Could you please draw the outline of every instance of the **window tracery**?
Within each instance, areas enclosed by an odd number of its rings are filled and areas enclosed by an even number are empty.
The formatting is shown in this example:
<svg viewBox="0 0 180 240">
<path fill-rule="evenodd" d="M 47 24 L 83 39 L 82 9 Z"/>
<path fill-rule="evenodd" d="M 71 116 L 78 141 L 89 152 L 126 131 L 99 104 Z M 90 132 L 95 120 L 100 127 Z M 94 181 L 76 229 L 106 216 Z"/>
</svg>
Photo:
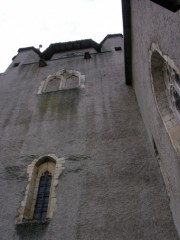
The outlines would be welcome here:
<svg viewBox="0 0 180 240">
<path fill-rule="evenodd" d="M 38 94 L 55 91 L 62 90 L 72 89 L 77 88 L 84 88 L 85 76 L 83 75 L 81 75 L 81 73 L 77 71 L 71 70 L 62 69 L 53 74 L 48 76 L 45 81 L 42 82 L 40 88 L 39 86 Z"/>
<path fill-rule="evenodd" d="M 164 124 L 166 130 L 169 136 L 173 146 L 178 155 L 180 154 L 180 71 L 176 66 L 173 60 L 167 55 L 163 55 L 157 44 L 153 43 L 150 51 L 149 51 L 151 71 L 152 87 L 153 94 L 155 98 L 154 99 L 157 106 L 157 109 L 162 120 Z"/>
</svg>

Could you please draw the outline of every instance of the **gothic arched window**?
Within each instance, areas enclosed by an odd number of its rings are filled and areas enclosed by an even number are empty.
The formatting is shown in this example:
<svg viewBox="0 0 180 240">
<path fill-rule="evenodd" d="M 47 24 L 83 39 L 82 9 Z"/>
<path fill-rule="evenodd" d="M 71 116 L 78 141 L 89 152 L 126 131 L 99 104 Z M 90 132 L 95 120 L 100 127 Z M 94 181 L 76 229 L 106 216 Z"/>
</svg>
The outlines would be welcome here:
<svg viewBox="0 0 180 240">
<path fill-rule="evenodd" d="M 64 158 L 58 158 L 53 154 L 49 154 L 47 155 L 36 159 L 28 166 L 27 171 L 29 175 L 28 184 L 26 188 L 25 196 L 18 211 L 19 213 L 15 220 L 15 224 L 21 224 L 30 222 L 32 223 L 37 221 L 48 222 L 52 218 L 54 210 L 56 209 L 56 197 L 55 188 L 57 185 L 59 176 L 64 168 L 63 166 L 64 162 Z"/>
<path fill-rule="evenodd" d="M 180 123 L 180 76 L 175 69 L 173 69 L 163 57 L 156 51 L 154 51 L 152 55 L 151 62 L 151 68 L 152 72 L 153 82 L 154 91 L 159 110 L 163 118 L 166 119 L 171 120 L 172 124 L 168 123 L 169 127 L 171 125 L 177 125 L 179 120 Z"/>
<path fill-rule="evenodd" d="M 42 81 L 40 86 L 38 90 L 38 94 L 46 93 L 48 92 L 52 92 L 60 90 L 64 90 L 80 88 L 84 88 L 85 79 L 85 75 L 81 75 L 81 74 L 79 71 L 69 70 L 62 69 L 53 74 L 48 76 L 45 81 Z"/>
<path fill-rule="evenodd" d="M 170 138 L 175 151 L 180 152 L 180 71 L 176 66 L 174 62 L 170 57 L 163 55 L 159 48 L 156 44 L 152 44 L 152 50 L 150 51 L 151 63 L 152 84 L 152 88 L 155 99 L 155 104 L 156 102 L 158 112 L 164 124 L 166 130 Z"/>
</svg>

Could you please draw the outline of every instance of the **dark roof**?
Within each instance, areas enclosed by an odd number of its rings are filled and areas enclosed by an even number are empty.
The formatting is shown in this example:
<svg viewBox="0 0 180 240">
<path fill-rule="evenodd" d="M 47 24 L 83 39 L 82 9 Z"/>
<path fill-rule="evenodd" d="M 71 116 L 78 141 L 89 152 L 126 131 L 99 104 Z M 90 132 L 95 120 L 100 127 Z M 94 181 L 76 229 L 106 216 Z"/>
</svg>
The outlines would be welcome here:
<svg viewBox="0 0 180 240">
<path fill-rule="evenodd" d="M 156 3 L 162 6 L 163 7 L 168 9 L 174 12 L 178 11 L 180 8 L 180 0 L 151 0 L 151 1 Z"/>
<path fill-rule="evenodd" d="M 102 45 L 108 38 L 115 37 L 122 37 L 123 39 L 123 35 L 118 33 L 119 34 L 109 34 L 102 40 L 100 44 Z"/>
<path fill-rule="evenodd" d="M 41 53 L 38 48 L 37 50 L 35 47 L 31 46 L 32 47 L 20 48 L 19 47 L 18 53 L 24 51 L 32 50 L 38 54 L 39 56 Z"/>
<path fill-rule="evenodd" d="M 74 50 L 78 50 L 82 49 L 93 48 L 97 50 L 99 53 L 101 50 L 101 45 L 97 43 L 91 39 L 84 39 L 86 40 L 70 41 L 71 42 L 55 43 L 51 44 L 42 54 L 41 57 L 46 60 L 48 60 L 54 55 L 52 54 L 63 52 Z"/>
<path fill-rule="evenodd" d="M 20 48 L 18 51 L 18 53 L 23 51 L 32 50 L 36 52 L 40 57 L 41 59 L 48 60 L 54 55 L 52 54 L 58 53 L 70 51 L 74 50 L 78 50 L 90 48 L 93 48 L 98 51 L 96 52 L 101 52 L 101 49 L 102 45 L 106 40 L 107 39 L 113 37 L 119 37 L 119 36 L 123 38 L 123 35 L 118 33 L 119 34 L 109 34 L 104 38 L 100 44 L 91 39 L 79 40 L 75 41 L 63 42 L 50 44 L 50 46 L 43 52 L 42 53 L 37 49 L 33 47 Z M 17 55 L 11 59 L 14 60 L 14 59 Z"/>
</svg>

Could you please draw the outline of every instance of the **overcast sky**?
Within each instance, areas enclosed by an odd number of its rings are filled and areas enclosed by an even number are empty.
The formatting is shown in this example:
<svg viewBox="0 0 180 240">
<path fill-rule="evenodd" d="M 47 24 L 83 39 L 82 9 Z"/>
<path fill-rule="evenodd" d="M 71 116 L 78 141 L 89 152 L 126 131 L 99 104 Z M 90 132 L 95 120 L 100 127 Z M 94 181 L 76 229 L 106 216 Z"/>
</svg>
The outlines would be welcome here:
<svg viewBox="0 0 180 240">
<path fill-rule="evenodd" d="M 52 43 L 84 39 L 91 38 L 99 43 L 107 34 L 118 33 L 123 33 L 122 26 L 121 0 L 48 0 L 33 0 L 29 1 L 21 0 L 0 0 L 1 5 L 0 8 L 0 35 L 1 33 L 0 51 L 1 55 L 0 60 L 0 72 L 4 72 L 4 71 L 12 61 L 12 57 L 17 54 L 17 50 L 22 47 L 35 46 L 37 49 L 40 44 L 43 46 L 42 51 Z"/>
</svg>

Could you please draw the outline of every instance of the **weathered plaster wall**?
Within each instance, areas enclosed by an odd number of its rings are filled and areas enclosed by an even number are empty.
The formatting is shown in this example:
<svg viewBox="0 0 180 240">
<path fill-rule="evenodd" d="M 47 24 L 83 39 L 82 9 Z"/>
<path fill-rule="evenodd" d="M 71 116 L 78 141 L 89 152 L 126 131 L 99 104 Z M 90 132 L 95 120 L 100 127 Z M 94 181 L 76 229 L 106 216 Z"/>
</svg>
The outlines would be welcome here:
<svg viewBox="0 0 180 240">
<path fill-rule="evenodd" d="M 27 64 L 37 62 L 39 59 L 39 55 L 35 52 L 32 50 L 29 50 L 25 51 L 19 52 L 12 62 L 9 66 L 6 71 L 10 71 L 8 70 L 13 67 L 15 63 L 19 63 L 19 65 L 23 64 Z"/>
<path fill-rule="evenodd" d="M 132 52 L 133 64 L 132 62 L 133 70 L 133 83 L 141 113 L 150 137 L 151 141 L 154 139 L 158 151 L 160 156 L 159 160 L 166 184 L 169 190 L 171 207 L 176 226 L 180 234 L 180 164 L 179 153 L 172 145 L 171 140 L 164 125 L 158 110 L 152 88 L 151 68 L 150 57 L 150 51 L 153 43 L 161 49 L 162 54 L 168 56 L 176 67 L 180 69 L 180 49 L 179 45 L 180 39 L 180 12 L 174 13 L 148 0 L 131 0 L 132 28 Z"/>
<path fill-rule="evenodd" d="M 115 51 L 114 47 L 118 47 L 121 46 L 123 50 L 124 46 L 123 48 L 124 42 L 123 44 L 124 40 L 123 42 L 123 37 L 116 36 L 116 37 L 107 38 L 103 43 L 102 50 L 103 51 L 108 51 L 112 50 L 110 51 Z"/>
<path fill-rule="evenodd" d="M 96 54 L 89 60 L 84 60 L 83 57 L 79 57 L 47 62 L 48 66 L 39 69 L 38 64 L 23 65 L 10 71 L 0 77 L 0 110 L 1 114 L 0 123 L 0 158 L 1 220 L 0 225 L 1 239 L 28 240 L 46 240 L 50 239 L 57 240 L 110 240 L 127 239 L 131 240 L 150 239 L 178 239 L 172 219 L 167 195 L 156 159 L 153 155 L 143 122 L 141 118 L 133 89 L 125 85 L 124 74 L 123 51 Z M 24 196 L 28 178 L 27 167 L 35 159 L 52 152 L 58 157 L 65 157 L 65 168 L 60 177 L 58 186 L 56 190 L 57 198 L 57 208 L 49 225 L 29 225 L 16 227 L 13 222 Z M 86 76 L 85 89 L 77 89 L 37 95 L 39 84 L 49 75 L 63 68 L 77 70 Z"/>
</svg>

